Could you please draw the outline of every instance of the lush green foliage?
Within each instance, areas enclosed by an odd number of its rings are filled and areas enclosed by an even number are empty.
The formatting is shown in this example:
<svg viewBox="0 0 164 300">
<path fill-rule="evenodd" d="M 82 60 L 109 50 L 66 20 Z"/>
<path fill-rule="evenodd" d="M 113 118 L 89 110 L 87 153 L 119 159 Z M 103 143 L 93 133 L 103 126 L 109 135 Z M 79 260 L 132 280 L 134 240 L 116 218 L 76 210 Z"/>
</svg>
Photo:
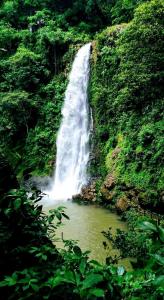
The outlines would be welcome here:
<svg viewBox="0 0 164 300">
<path fill-rule="evenodd" d="M 61 106 L 66 85 L 69 68 L 76 47 L 69 44 L 73 43 L 77 44 L 82 39 L 88 38 L 85 34 L 81 36 L 75 36 L 73 31 L 65 32 L 58 28 L 54 31 L 55 22 L 49 20 L 45 26 L 32 33 L 28 29 L 16 30 L 9 25 L 3 24 L 0 34 L 1 47 L 0 51 L 1 59 L 0 63 L 2 72 L 0 85 L 1 89 L 1 97 L 0 108 L 1 114 L 0 121 L 1 125 L 0 132 L 2 150 L 7 154 L 8 159 L 14 167 L 15 171 L 19 178 L 31 173 L 44 174 L 50 172 L 53 164 L 55 151 L 54 147 L 57 129 L 58 130 L 61 113 Z"/>
<path fill-rule="evenodd" d="M 132 20 L 134 9 L 141 3 L 145 0 L 114 0 L 110 1 L 106 0 L 73 0 L 61 1 L 57 0 L 52 2 L 51 0 L 23 1 L 15 0 L 11 1 L 7 1 L 3 0 L 1 5 L 0 16 L 6 21 L 11 23 L 13 27 L 18 28 L 27 28 L 28 25 L 33 27 L 35 30 L 39 27 L 43 26 L 48 20 L 53 19 L 55 20 L 55 25 L 65 30 L 69 29 L 70 26 L 76 26 L 76 29 L 81 32 L 85 31 L 91 33 L 102 28 L 107 25 L 118 22 L 127 21 Z"/>
<path fill-rule="evenodd" d="M 55 1 L 45 0 L 29 1 L 14 0 L 12 1 L 2 1 L 0 8 L 0 15 L 1 19 L 0 28 L 0 67 L 2 71 L 0 77 L 0 84 L 2 103 L 0 103 L 1 114 L 0 121 L 2 128 L 0 132 L 0 136 L 3 141 L 2 146 L 3 151 L 8 152 L 8 160 L 12 163 L 18 178 L 27 177 L 31 174 L 36 175 L 44 175 L 51 172 L 54 160 L 56 132 L 59 126 L 61 107 L 70 65 L 77 46 L 90 40 L 97 30 L 116 22 L 132 20 L 134 9 L 143 1 L 139 0 L 127 1 L 123 0 L 115 1 L 99 0 L 95 1 L 91 0 L 85 0 Z M 5 103 L 13 103 L 10 105 Z"/>
<path fill-rule="evenodd" d="M 163 88 L 162 82 L 163 72 L 162 66 L 163 54 L 163 2 L 154 0 L 149 3 L 142 4 L 136 11 L 134 18 L 128 25 L 118 25 L 109 28 L 97 35 L 97 45 L 95 51 L 96 62 L 93 67 L 90 91 L 91 98 L 96 124 L 96 133 L 95 138 L 99 145 L 99 149 L 97 146 L 97 155 L 94 159 L 97 163 L 97 157 L 101 157 L 100 167 L 102 175 L 104 172 L 113 173 L 120 185 L 124 184 L 129 187 L 132 187 L 140 192 L 146 192 L 144 201 L 151 206 L 158 207 L 159 201 L 162 206 L 163 175 L 162 168 L 162 148 L 163 142 L 162 138 L 163 124 L 161 120 L 162 114 Z"/>
<path fill-rule="evenodd" d="M 51 210 L 49 215 L 45 215 L 42 211 L 42 206 L 37 204 L 41 197 L 36 192 L 28 200 L 24 191 L 11 190 L 5 196 L 1 198 L 0 221 L 0 277 L 1 299 L 21 300 L 30 299 L 55 299 L 97 299 L 145 299 L 151 292 L 151 299 L 162 299 L 163 283 L 162 267 L 163 267 L 162 247 L 164 240 L 164 232 L 162 227 L 158 226 L 153 223 L 147 222 L 140 223 L 139 231 L 142 237 L 142 241 L 146 245 L 146 249 L 143 269 L 127 273 L 123 267 L 116 268 L 111 264 L 101 265 L 95 261 L 89 261 L 88 257 L 88 253 L 82 253 L 81 249 L 72 241 L 64 240 L 65 249 L 58 250 L 52 242 L 55 237 L 55 228 L 59 227 L 64 217 L 68 218 L 61 206 L 56 210 Z"/>
</svg>

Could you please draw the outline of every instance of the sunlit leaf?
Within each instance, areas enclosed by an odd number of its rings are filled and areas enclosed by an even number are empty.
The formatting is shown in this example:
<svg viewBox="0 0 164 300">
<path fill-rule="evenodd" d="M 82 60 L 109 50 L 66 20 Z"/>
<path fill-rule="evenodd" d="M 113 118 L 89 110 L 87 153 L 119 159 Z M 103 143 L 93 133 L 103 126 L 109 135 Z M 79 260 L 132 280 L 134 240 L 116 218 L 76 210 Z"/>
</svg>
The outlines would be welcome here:
<svg viewBox="0 0 164 300">
<path fill-rule="evenodd" d="M 143 221 L 145 222 L 140 223 L 138 227 L 143 230 L 150 231 L 152 231 L 157 232 L 157 228 L 154 224 L 147 221 Z"/>
<path fill-rule="evenodd" d="M 89 288 L 96 285 L 101 282 L 103 281 L 103 276 L 99 274 L 89 274 L 91 275 L 86 276 L 85 280 L 83 282 L 83 289 Z"/>
</svg>

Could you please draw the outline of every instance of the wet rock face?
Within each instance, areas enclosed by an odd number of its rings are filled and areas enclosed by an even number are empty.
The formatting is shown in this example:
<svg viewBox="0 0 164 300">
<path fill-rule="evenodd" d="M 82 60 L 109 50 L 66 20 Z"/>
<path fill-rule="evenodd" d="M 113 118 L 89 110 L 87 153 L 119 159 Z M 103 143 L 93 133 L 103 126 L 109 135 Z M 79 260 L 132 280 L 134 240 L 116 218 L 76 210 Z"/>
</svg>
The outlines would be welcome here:
<svg viewBox="0 0 164 300">
<path fill-rule="evenodd" d="M 108 201 L 112 201 L 113 198 L 115 194 L 114 188 L 116 185 L 116 181 L 114 176 L 112 175 L 114 174 L 108 174 L 104 182 L 101 187 L 100 191 L 101 193 L 103 198 Z"/>
<path fill-rule="evenodd" d="M 116 181 L 113 175 L 112 174 L 108 174 L 106 178 L 104 183 L 104 187 L 109 190 L 113 189 L 115 187 L 116 183 Z"/>
<path fill-rule="evenodd" d="M 92 202 L 96 201 L 96 190 L 95 183 L 93 183 L 87 186 L 82 189 L 81 195 L 83 199 L 89 201 L 94 201 Z"/>
<path fill-rule="evenodd" d="M 124 183 L 118 184 L 116 178 L 113 173 L 111 173 L 107 175 L 98 192 L 97 193 L 96 182 L 92 182 L 87 186 L 83 188 L 81 194 L 77 195 L 73 197 L 73 200 L 78 201 L 91 202 L 100 201 L 105 203 L 111 205 L 111 208 L 115 208 L 116 209 L 118 213 L 123 213 L 131 208 L 140 209 L 141 211 L 142 207 L 147 207 L 147 201 L 148 203 L 147 195 L 144 191 L 137 189 L 133 186 L 129 186 Z M 162 197 L 164 198 L 164 194 L 162 193 Z"/>
<path fill-rule="evenodd" d="M 82 188 L 81 194 L 73 196 L 74 201 L 75 200 L 77 199 L 82 201 L 86 201 L 95 202 L 96 200 L 96 184 L 97 183 L 93 182 L 92 183 Z"/>
<path fill-rule="evenodd" d="M 103 198 L 104 199 L 108 201 L 112 201 L 113 197 L 114 197 L 115 193 L 114 191 L 109 191 L 104 185 L 102 186 L 100 191 Z"/>
<path fill-rule="evenodd" d="M 143 204 L 147 201 L 146 196 L 142 191 L 138 190 L 131 186 L 127 186 L 124 182 L 119 187 L 119 192 L 118 194 L 118 190 L 116 178 L 113 174 L 114 173 L 109 173 L 111 174 L 108 174 L 100 189 L 103 201 L 108 203 L 114 206 L 119 213 L 123 213 L 131 207 L 138 207 Z M 118 152 L 113 155 L 116 155 L 120 151 L 117 148 Z"/>
</svg>

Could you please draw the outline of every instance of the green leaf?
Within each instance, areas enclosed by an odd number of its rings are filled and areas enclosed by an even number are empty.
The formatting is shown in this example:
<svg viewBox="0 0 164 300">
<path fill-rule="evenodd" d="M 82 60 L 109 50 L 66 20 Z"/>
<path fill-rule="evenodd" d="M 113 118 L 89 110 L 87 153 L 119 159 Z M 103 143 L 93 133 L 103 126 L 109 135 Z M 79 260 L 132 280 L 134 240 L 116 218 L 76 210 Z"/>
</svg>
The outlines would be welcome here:
<svg viewBox="0 0 164 300">
<path fill-rule="evenodd" d="M 79 269 L 82 275 L 83 274 L 84 274 L 86 267 L 86 260 L 82 259 L 81 263 L 80 264 Z"/>
<path fill-rule="evenodd" d="M 47 255 L 42 255 L 42 258 L 45 262 L 47 259 Z"/>
<path fill-rule="evenodd" d="M 156 260 L 159 264 L 164 266 L 164 257 L 160 256 L 162 255 L 156 254 L 154 255 L 153 255 Z"/>
<path fill-rule="evenodd" d="M 49 299 L 49 295 L 45 295 L 47 296 L 43 296 L 43 299 L 45 300 Z"/>
<path fill-rule="evenodd" d="M 37 210 L 39 213 L 43 211 L 42 210 L 43 206 L 42 205 L 38 205 L 40 206 L 37 206 Z"/>
<path fill-rule="evenodd" d="M 157 232 L 157 228 L 153 223 L 146 221 L 145 221 L 141 223 L 140 222 L 139 227 L 140 229 L 148 231 L 152 231 Z"/>
<path fill-rule="evenodd" d="M 164 275 L 160 275 L 162 276 L 158 276 L 153 282 L 153 285 L 158 286 L 164 288 Z"/>
<path fill-rule="evenodd" d="M 69 220 L 70 218 L 64 213 L 62 213 L 62 216 L 67 219 Z"/>
<path fill-rule="evenodd" d="M 7 276 L 5 280 L 6 281 L 8 286 L 11 286 L 16 285 L 17 281 L 16 278 L 12 277 L 14 276 L 11 277 Z"/>
<path fill-rule="evenodd" d="M 22 287 L 23 291 L 25 291 L 29 289 L 29 285 L 26 285 Z"/>
<path fill-rule="evenodd" d="M 99 262 L 95 260 L 91 260 L 90 263 L 94 265 L 95 266 L 96 266 L 100 267 L 101 265 Z M 89 253 L 90 253 L 90 252 L 89 251 Z"/>
<path fill-rule="evenodd" d="M 73 273 L 75 274 L 76 281 L 76 285 L 79 286 L 81 283 L 81 277 L 79 273 L 77 272 Z"/>
<path fill-rule="evenodd" d="M 105 295 L 104 296 L 104 291 L 103 290 L 99 288 L 94 288 L 96 289 L 91 289 L 89 292 L 90 294 L 95 296 L 98 297 L 104 297 Z"/>
<path fill-rule="evenodd" d="M 0 287 L 8 286 L 8 283 L 4 280 L 0 282 Z"/>
<path fill-rule="evenodd" d="M 21 199 L 19 198 L 15 200 L 14 203 L 14 207 L 15 209 L 19 209 L 21 205 Z"/>
<path fill-rule="evenodd" d="M 66 271 L 63 276 L 63 278 L 64 282 L 71 283 L 75 283 L 75 280 L 74 275 L 72 271 Z"/>
<path fill-rule="evenodd" d="M 73 248 L 74 253 L 78 256 L 81 256 L 82 254 L 82 252 L 80 248 L 81 247 L 75 246 Z"/>
<path fill-rule="evenodd" d="M 32 284 L 30 285 L 32 289 L 36 292 L 40 291 L 39 290 L 39 286 L 35 284 Z"/>
<path fill-rule="evenodd" d="M 158 228 L 159 234 L 159 236 L 162 242 L 164 242 L 164 227 L 163 229 L 160 225 Z"/>
<path fill-rule="evenodd" d="M 72 271 L 64 271 L 66 272 L 62 272 L 62 274 L 58 274 L 56 277 L 52 278 L 51 277 L 48 281 L 48 286 L 51 286 L 52 288 L 65 283 L 73 283 L 74 285 L 75 281 L 74 275 Z"/>
<path fill-rule="evenodd" d="M 51 286 L 51 287 L 55 287 L 63 283 L 63 277 L 59 276 L 56 277 L 51 280 L 49 280 L 49 282 Z"/>
<path fill-rule="evenodd" d="M 58 220 L 61 221 L 62 217 L 62 214 L 60 212 L 56 211 L 56 213 L 55 213 Z"/>
<path fill-rule="evenodd" d="M 86 276 L 85 280 L 83 282 L 83 289 L 86 289 L 96 285 L 97 284 L 103 281 L 103 276 L 99 274 L 89 274 L 91 275 Z"/>
</svg>

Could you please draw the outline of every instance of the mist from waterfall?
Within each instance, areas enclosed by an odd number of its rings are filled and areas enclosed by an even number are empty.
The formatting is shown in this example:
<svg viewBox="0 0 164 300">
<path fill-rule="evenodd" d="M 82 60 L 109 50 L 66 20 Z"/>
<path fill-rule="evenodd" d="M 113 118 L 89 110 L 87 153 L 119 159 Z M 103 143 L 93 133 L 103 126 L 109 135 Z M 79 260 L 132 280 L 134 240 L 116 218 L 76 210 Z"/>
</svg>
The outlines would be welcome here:
<svg viewBox="0 0 164 300">
<path fill-rule="evenodd" d="M 64 105 L 62 109 L 62 120 L 57 137 L 56 148 L 57 146 L 57 153 L 55 171 L 52 183 L 48 193 L 51 199 L 58 200 L 64 200 L 71 199 L 73 195 L 80 194 L 82 186 L 86 185 L 88 180 L 87 173 L 87 166 L 89 158 L 89 149 L 90 123 L 90 116 L 87 96 L 87 92 L 90 68 L 89 63 L 91 43 L 82 46 L 76 55 L 69 78 L 69 82 L 65 94 Z"/>
</svg>

